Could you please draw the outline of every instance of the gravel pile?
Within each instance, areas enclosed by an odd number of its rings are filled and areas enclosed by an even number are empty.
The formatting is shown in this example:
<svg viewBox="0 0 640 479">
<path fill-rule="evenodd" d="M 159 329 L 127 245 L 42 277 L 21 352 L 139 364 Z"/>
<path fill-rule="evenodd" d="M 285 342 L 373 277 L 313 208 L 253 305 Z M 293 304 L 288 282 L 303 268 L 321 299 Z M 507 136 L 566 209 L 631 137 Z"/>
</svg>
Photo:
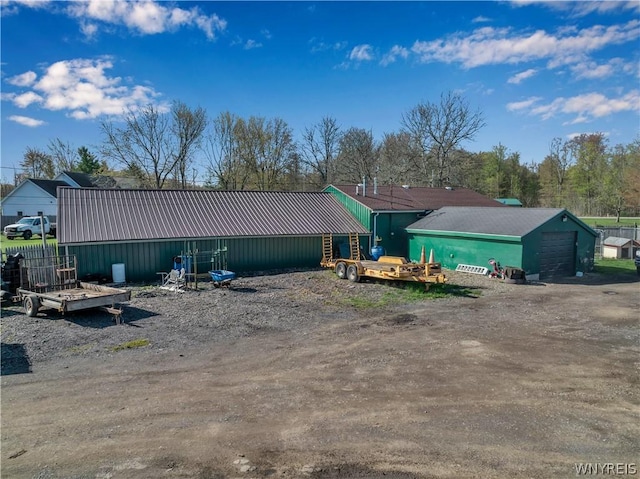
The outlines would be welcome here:
<svg viewBox="0 0 640 479">
<path fill-rule="evenodd" d="M 27 317 L 20 303 L 3 306 L 1 319 L 2 355 L 2 371 L 8 372 L 17 367 L 32 367 L 40 362 L 64 359 L 74 360 L 88 355 L 108 357 L 136 344 L 149 349 L 187 351 L 190 347 L 222 341 L 232 341 L 241 337 L 278 331 L 287 331 L 300 336 L 310 327 L 329 318 L 349 320 L 361 314 L 362 309 L 370 308 L 377 314 L 383 314 L 387 306 L 379 307 L 375 301 L 399 290 L 403 284 L 388 282 L 379 283 L 369 282 L 354 283 L 338 279 L 332 272 L 324 270 L 311 270 L 237 278 L 228 288 L 214 288 L 210 282 L 198 283 L 198 290 L 168 291 L 155 286 L 143 285 L 127 286 L 132 292 L 131 301 L 124 306 L 123 325 L 116 325 L 110 314 L 97 310 L 86 310 L 64 315 L 51 311 L 41 311 L 36 318 Z M 493 295 L 523 287 L 504 283 L 477 275 L 447 271 L 448 289 L 463 296 Z M 426 299 L 422 301 L 461 301 L 457 295 L 438 299 Z"/>
</svg>

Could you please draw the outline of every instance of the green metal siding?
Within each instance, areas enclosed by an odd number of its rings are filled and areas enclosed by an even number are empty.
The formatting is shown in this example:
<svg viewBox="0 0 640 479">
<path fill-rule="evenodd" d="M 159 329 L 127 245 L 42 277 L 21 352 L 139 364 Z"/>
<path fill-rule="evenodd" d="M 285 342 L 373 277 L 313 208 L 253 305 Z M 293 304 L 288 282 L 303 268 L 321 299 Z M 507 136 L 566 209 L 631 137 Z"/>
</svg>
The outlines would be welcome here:
<svg viewBox="0 0 640 479">
<path fill-rule="evenodd" d="M 371 214 L 372 210 L 358 202 L 341 191 L 332 186 L 328 186 L 324 191 L 328 192 L 334 195 L 339 202 L 366 228 L 370 231 L 372 230 L 372 223 Z"/>
<path fill-rule="evenodd" d="M 328 186 L 324 191 L 332 193 L 340 203 L 366 228 L 373 234 L 374 226 L 374 222 L 376 227 L 375 235 L 381 238 L 380 246 L 384 247 L 386 255 L 406 257 L 408 252 L 406 227 L 418 220 L 417 212 L 382 212 L 378 213 L 363 205 L 341 191 L 332 186 Z M 370 245 L 367 241 L 367 249 L 374 245 L 372 241 Z"/>
<path fill-rule="evenodd" d="M 314 267 L 318 266 L 322 257 L 322 242 L 319 236 L 302 237 L 211 238 L 186 241 L 181 240 L 127 243 L 122 242 L 106 244 L 84 245 L 68 245 L 69 254 L 76 255 L 78 263 L 78 275 L 94 274 L 112 276 L 112 264 L 125 263 L 126 282 L 152 282 L 159 279 L 157 272 L 170 270 L 173 264 L 173 258 L 188 250 L 213 251 L 219 248 L 221 243 L 227 243 L 227 267 L 237 273 L 293 268 Z M 198 273 L 205 273 L 209 265 L 198 263 Z M 369 236 L 361 236 L 361 244 L 366 245 Z M 65 254 L 65 246 L 60 248 L 61 254 Z"/>
<path fill-rule="evenodd" d="M 504 266 L 522 267 L 522 245 L 518 238 L 491 236 L 473 238 L 469 235 L 461 236 L 455 233 L 442 234 L 438 232 L 426 231 L 422 233 L 408 233 L 409 251 L 409 259 L 416 262 L 420 260 L 422 246 L 425 246 L 426 259 L 429 260 L 430 250 L 434 250 L 434 260 L 441 263 L 444 268 L 455 269 L 458 264 L 468 264 L 490 268 L 488 262 L 489 258 L 495 258 Z"/>
<path fill-rule="evenodd" d="M 576 243 L 574 263 L 576 271 L 587 272 L 587 264 L 593 264 L 595 247 L 595 232 L 580 222 L 574 220 L 573 216 L 568 214 L 567 221 L 562 222 L 562 215 L 558 215 L 538 228 L 523 237 L 523 243 L 526 253 L 523 259 L 527 272 L 536 273 L 540 273 L 540 264 L 539 255 L 542 248 L 542 241 L 543 233 L 548 232 L 576 232 Z"/>
<path fill-rule="evenodd" d="M 418 220 L 417 213 L 413 212 L 409 213 L 404 212 L 394 213 L 381 213 L 377 214 L 375 212 L 371 214 L 372 233 L 374 223 L 376 227 L 376 236 L 382 239 L 379 245 L 383 247 L 386 255 L 394 256 L 407 257 L 408 251 L 408 239 L 406 227 Z"/>
</svg>

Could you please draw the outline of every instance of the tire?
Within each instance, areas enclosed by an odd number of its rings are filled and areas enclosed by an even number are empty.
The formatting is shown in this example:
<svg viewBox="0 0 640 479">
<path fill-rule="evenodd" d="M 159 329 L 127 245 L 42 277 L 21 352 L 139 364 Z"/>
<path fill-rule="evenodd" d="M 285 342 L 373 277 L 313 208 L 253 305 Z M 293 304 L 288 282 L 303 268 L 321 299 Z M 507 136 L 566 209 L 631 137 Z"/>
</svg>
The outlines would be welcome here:
<svg viewBox="0 0 640 479">
<path fill-rule="evenodd" d="M 27 316 L 32 317 L 36 317 L 37 313 L 40 306 L 40 302 L 37 296 L 33 295 L 25 296 L 24 303 L 24 308 Z"/>
<path fill-rule="evenodd" d="M 26 230 L 23 234 L 23 238 L 26 240 L 29 240 L 32 236 L 32 232 L 30 230 Z"/>
<path fill-rule="evenodd" d="M 10 240 L 14 240 L 14 237 L 12 236 L 7 236 L 7 239 Z"/>
<path fill-rule="evenodd" d="M 346 263 L 342 262 L 338 262 L 335 267 L 335 272 L 339 279 L 346 279 L 347 275 L 347 268 Z"/>
<path fill-rule="evenodd" d="M 358 272 L 358 269 L 356 265 L 353 264 L 348 266 L 347 271 L 347 277 L 350 281 L 354 282 L 358 282 L 360 279 Z"/>
</svg>

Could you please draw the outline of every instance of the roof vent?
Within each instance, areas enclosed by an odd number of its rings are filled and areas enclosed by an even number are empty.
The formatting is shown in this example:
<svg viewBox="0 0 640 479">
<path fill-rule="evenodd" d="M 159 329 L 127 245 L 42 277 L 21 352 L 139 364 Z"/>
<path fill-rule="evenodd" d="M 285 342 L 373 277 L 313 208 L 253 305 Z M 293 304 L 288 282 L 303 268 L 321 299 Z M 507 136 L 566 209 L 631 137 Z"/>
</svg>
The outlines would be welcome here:
<svg viewBox="0 0 640 479">
<path fill-rule="evenodd" d="M 411 188 L 410 187 L 410 185 L 409 184 L 406 184 L 402 185 L 402 188 L 407 189 Z"/>
<path fill-rule="evenodd" d="M 451 191 L 454 189 L 450 186 L 446 186 L 445 189 Z"/>
</svg>

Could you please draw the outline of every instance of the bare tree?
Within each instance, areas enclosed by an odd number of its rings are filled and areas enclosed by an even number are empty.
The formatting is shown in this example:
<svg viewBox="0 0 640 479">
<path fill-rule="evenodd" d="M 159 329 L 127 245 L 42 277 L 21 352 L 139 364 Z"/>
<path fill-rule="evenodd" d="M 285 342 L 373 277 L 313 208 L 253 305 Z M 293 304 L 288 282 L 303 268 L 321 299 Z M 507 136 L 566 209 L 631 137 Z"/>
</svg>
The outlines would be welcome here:
<svg viewBox="0 0 640 479">
<path fill-rule="evenodd" d="M 337 180 L 352 183 L 357 183 L 361 181 L 363 177 L 368 181 L 372 180 L 376 173 L 378 162 L 378 148 L 375 142 L 371 131 L 352 127 L 341 136 L 339 143 L 339 151 L 336 168 L 337 174 Z"/>
<path fill-rule="evenodd" d="M 328 117 L 324 117 L 320 122 L 304 130 L 302 137 L 301 150 L 301 161 L 306 167 L 310 169 L 312 183 L 319 189 L 330 183 L 333 179 L 336 158 L 338 153 L 339 143 L 341 135 L 339 126 L 334 118 Z"/>
<path fill-rule="evenodd" d="M 244 120 L 229 112 L 223 112 L 213 120 L 211 130 L 205 138 L 204 153 L 208 160 L 207 170 L 209 178 L 208 183 L 224 190 L 245 190 L 251 173 L 240 156 L 239 136 L 241 131 L 245 129 Z"/>
<path fill-rule="evenodd" d="M 176 172 L 182 188 L 186 188 L 187 184 L 187 172 L 193 160 L 192 155 L 195 150 L 200 147 L 201 142 L 207 123 L 206 111 L 201 106 L 192 111 L 188 106 L 181 102 L 174 102 L 172 110 L 173 121 L 172 126 L 172 134 L 177 139 L 176 158 Z"/>
<path fill-rule="evenodd" d="M 162 188 L 171 174 L 175 175 L 184 183 L 189 160 L 200 139 L 206 123 L 206 116 L 201 109 L 192 111 L 182 103 L 177 102 L 172 105 L 171 115 L 161 112 L 157 107 L 150 105 L 138 111 L 129 110 L 124 117 L 125 127 L 117 128 L 111 121 L 103 122 L 101 126 L 104 138 L 102 153 L 106 158 L 111 159 L 133 172 L 138 172 L 141 180 L 156 188 Z"/>
<path fill-rule="evenodd" d="M 55 175 L 55 170 L 52 156 L 42 151 L 35 148 L 28 147 L 24 153 L 23 160 L 20 165 L 29 178 L 44 179 L 52 179 Z"/>
<path fill-rule="evenodd" d="M 379 166 L 377 174 L 379 182 L 383 184 L 395 185 L 402 184 L 412 184 L 417 185 L 423 183 L 417 170 L 416 165 L 419 159 L 420 152 L 412 141 L 410 135 L 406 132 L 385 134 L 381 143 L 379 153 Z"/>
<path fill-rule="evenodd" d="M 419 104 L 403 116 L 402 121 L 403 127 L 420 148 L 422 155 L 421 167 L 425 176 L 433 175 L 433 186 L 442 186 L 449 181 L 451 165 L 450 153 L 464 141 L 472 140 L 480 129 L 485 126 L 481 111 L 472 112 L 466 100 L 457 93 L 450 92 L 441 95 L 439 104 L 428 102 Z"/>
<path fill-rule="evenodd" d="M 69 171 L 75 170 L 78 160 L 77 150 L 68 143 L 64 143 L 61 139 L 57 138 L 55 140 L 51 140 L 48 147 L 56 172 Z"/>
<path fill-rule="evenodd" d="M 207 138 L 205 152 L 209 162 L 208 168 L 211 181 L 214 185 L 223 189 L 243 190 L 247 189 L 270 190 L 283 186 L 290 172 L 294 168 L 297 158 L 291 130 L 284 120 L 278 118 L 268 120 L 261 117 L 251 117 L 245 120 L 227 112 L 220 115 L 213 121 L 213 128 Z"/>
</svg>

